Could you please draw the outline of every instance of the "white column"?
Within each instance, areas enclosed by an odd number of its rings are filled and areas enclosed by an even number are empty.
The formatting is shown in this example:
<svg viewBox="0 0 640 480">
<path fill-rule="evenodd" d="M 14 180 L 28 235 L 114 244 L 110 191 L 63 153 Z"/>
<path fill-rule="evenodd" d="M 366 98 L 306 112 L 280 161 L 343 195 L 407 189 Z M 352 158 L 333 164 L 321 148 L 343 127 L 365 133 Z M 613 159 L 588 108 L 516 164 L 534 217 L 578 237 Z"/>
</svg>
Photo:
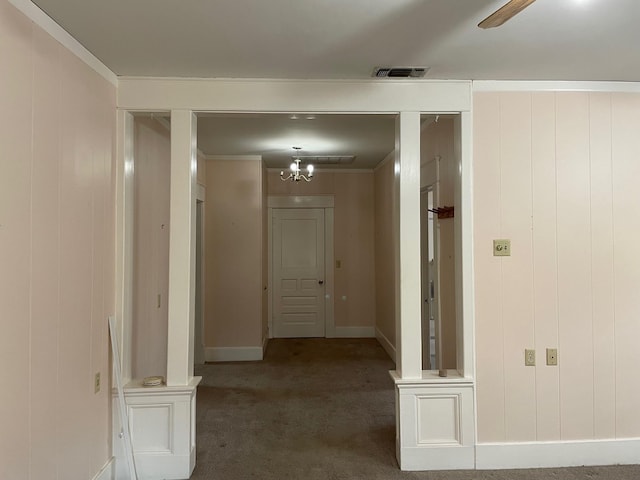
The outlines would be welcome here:
<svg viewBox="0 0 640 480">
<path fill-rule="evenodd" d="M 115 229 L 116 239 L 116 323 L 118 334 L 118 346 L 121 354 L 121 377 L 124 385 L 131 379 L 132 371 L 132 352 L 133 270 L 134 190 L 134 117 L 129 111 L 117 110 L 117 132 L 116 195 L 116 225 Z"/>
<path fill-rule="evenodd" d="M 193 377 L 193 347 L 195 304 L 195 254 L 197 147 L 197 119 L 191 110 L 171 110 L 171 172 L 170 195 L 170 241 L 169 266 L 168 331 L 167 370 L 167 386 L 187 386 Z"/>
<path fill-rule="evenodd" d="M 395 184 L 395 202 L 396 264 L 396 368 L 400 377 L 404 379 L 422 378 L 421 347 L 421 280 L 420 257 L 420 112 L 401 112 L 396 119 L 396 154 L 394 170 Z"/>
<path fill-rule="evenodd" d="M 456 313 L 457 337 L 457 367 L 460 373 L 469 378 L 475 377 L 473 360 L 474 356 L 474 300 L 473 281 L 474 277 L 473 268 L 473 231 L 472 140 L 472 116 L 470 112 L 462 112 L 456 119 L 454 125 L 454 145 L 456 162 L 459 178 L 455 184 L 455 200 L 456 210 L 454 219 L 455 223 Z"/>
</svg>

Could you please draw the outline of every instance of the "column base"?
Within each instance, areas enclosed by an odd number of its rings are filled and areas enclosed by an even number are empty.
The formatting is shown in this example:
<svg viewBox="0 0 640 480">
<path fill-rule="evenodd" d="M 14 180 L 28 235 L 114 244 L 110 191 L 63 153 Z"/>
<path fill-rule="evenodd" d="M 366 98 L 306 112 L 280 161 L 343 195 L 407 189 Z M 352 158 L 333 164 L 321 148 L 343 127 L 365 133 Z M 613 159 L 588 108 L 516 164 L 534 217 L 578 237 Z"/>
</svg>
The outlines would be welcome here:
<svg viewBox="0 0 640 480">
<path fill-rule="evenodd" d="M 141 380 L 133 380 L 123 387 L 127 409 L 137 475 L 139 480 L 177 480 L 189 478 L 195 467 L 196 440 L 195 436 L 196 402 L 196 393 L 201 377 L 194 377 L 188 386 L 178 386 L 142 387 Z M 120 438 L 121 422 L 114 393 L 113 426 L 113 453 L 116 460 L 116 480 L 129 480 L 129 476 L 124 451 L 124 441 Z"/>
<path fill-rule="evenodd" d="M 449 376 L 445 378 L 439 377 L 437 372 L 424 371 L 421 379 L 402 380 L 395 371 L 390 372 L 396 387 L 396 454 L 401 470 L 410 471 L 475 469 L 475 430 L 473 381 L 460 376 L 454 371 L 450 371 Z"/>
</svg>

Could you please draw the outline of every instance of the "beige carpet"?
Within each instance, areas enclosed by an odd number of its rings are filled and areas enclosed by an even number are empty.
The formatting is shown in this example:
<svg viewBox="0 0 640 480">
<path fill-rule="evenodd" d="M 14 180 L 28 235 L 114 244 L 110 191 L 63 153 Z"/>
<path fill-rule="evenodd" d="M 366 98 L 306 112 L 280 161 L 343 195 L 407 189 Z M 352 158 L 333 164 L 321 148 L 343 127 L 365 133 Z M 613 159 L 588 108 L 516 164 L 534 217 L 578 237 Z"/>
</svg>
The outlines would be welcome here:
<svg viewBox="0 0 640 480">
<path fill-rule="evenodd" d="M 293 339 L 270 341 L 265 360 L 261 362 L 247 362 L 208 364 L 197 368 L 197 374 L 203 376 L 197 399 L 197 464 L 192 480 L 233 480 L 237 479 L 292 480 L 404 479 L 463 480 L 471 479 L 520 480 L 564 479 L 640 480 L 640 466 L 500 471 L 400 472 L 395 457 L 394 395 L 393 384 L 387 372 L 395 367 L 380 345 L 372 339 Z"/>
</svg>

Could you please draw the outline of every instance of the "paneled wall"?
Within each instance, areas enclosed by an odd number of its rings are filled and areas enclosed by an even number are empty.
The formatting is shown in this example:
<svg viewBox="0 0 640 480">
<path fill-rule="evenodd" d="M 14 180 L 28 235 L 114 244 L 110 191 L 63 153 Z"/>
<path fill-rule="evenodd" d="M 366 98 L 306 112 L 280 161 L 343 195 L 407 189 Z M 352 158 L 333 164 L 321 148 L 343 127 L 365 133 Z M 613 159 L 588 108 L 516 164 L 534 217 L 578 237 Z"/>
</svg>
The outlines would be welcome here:
<svg viewBox="0 0 640 480">
<path fill-rule="evenodd" d="M 110 363 L 107 316 L 114 313 L 114 190 L 115 88 L 6 2 L 0 2 L 0 209 L 0 413 L 0 478 L 13 480 L 34 479 L 84 480 L 93 478 L 110 457 Z M 101 391 L 94 393 L 94 374 L 101 373 Z"/>
<path fill-rule="evenodd" d="M 478 426 L 479 442 L 506 442 L 640 437 L 640 349 L 636 346 L 640 333 L 640 257 L 634 249 L 640 242 L 640 196 L 638 192 L 640 165 L 640 94 L 612 93 L 545 92 L 541 93 L 477 93 L 474 102 L 474 219 Z M 511 238 L 511 257 L 492 257 L 492 239 Z M 545 348 L 558 348 L 559 366 L 546 366 Z M 524 367 L 524 348 L 536 348 L 536 367 Z"/>
<path fill-rule="evenodd" d="M 335 288 L 334 293 L 334 319 L 336 327 L 373 327 L 375 323 L 375 303 L 371 300 L 375 297 L 374 230 L 374 172 L 352 172 L 348 171 L 337 173 L 318 170 L 310 183 L 302 182 L 298 184 L 291 182 L 282 182 L 278 172 L 268 172 L 268 195 L 334 195 L 334 259 L 340 262 L 340 267 L 334 269 Z"/>
<path fill-rule="evenodd" d="M 154 375 L 166 375 L 167 359 L 168 288 L 169 278 L 169 230 L 170 198 L 170 173 L 171 147 L 169 130 L 154 119 L 147 117 L 136 117 L 134 127 L 135 154 L 134 181 L 133 321 L 132 350 L 132 378 L 141 378 Z"/>
</svg>

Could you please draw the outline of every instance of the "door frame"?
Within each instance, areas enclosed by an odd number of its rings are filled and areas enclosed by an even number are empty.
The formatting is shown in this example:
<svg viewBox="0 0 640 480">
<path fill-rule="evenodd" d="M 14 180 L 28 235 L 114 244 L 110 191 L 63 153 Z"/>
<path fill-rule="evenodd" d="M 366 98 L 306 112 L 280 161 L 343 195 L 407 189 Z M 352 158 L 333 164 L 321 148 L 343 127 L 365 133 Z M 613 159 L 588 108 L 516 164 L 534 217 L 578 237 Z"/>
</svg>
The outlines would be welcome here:
<svg viewBox="0 0 640 480">
<path fill-rule="evenodd" d="M 268 311 L 268 339 L 273 338 L 273 266 L 272 262 L 273 250 L 272 238 L 273 234 L 273 209 L 305 208 L 324 209 L 325 278 L 325 338 L 335 338 L 334 301 L 334 222 L 334 195 L 316 195 L 302 196 L 298 195 L 278 196 L 267 196 L 268 218 Z"/>
</svg>

